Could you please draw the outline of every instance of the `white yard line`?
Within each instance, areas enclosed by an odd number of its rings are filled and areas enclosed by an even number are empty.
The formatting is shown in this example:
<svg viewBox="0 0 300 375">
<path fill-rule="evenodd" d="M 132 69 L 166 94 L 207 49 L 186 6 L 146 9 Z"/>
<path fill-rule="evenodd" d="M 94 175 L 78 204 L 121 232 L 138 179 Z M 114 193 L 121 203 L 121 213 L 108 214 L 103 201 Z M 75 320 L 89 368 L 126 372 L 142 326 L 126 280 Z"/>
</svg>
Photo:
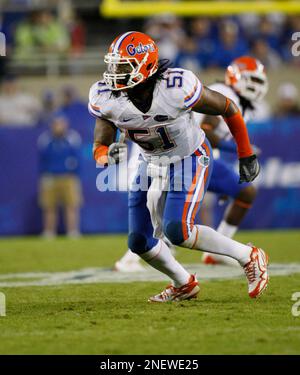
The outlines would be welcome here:
<svg viewBox="0 0 300 375">
<path fill-rule="evenodd" d="M 105 268 L 90 268 L 65 272 L 37 272 L 6 274 L 0 275 L 0 287 L 14 287 L 37 286 L 49 286 L 54 285 L 77 284 L 104 283 L 122 283 L 131 282 L 154 281 L 164 281 L 168 278 L 154 269 L 146 267 L 145 271 L 128 273 L 121 273 Z M 196 273 L 199 280 L 233 279 L 243 276 L 243 270 L 237 267 L 219 266 L 209 266 L 201 264 L 185 264 L 187 270 L 192 273 Z M 273 264 L 269 266 L 271 276 L 275 276 L 296 274 L 300 273 L 300 263 L 286 264 Z M 33 278 L 36 280 L 27 280 Z"/>
</svg>

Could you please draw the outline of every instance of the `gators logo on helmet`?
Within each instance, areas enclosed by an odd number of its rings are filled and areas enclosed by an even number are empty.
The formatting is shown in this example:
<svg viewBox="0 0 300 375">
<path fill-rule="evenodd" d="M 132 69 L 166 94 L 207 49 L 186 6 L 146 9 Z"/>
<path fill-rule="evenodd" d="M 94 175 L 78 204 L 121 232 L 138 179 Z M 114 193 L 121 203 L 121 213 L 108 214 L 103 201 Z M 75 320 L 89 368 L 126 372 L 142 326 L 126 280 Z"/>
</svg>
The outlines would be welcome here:
<svg viewBox="0 0 300 375">
<path fill-rule="evenodd" d="M 135 86 L 138 84 L 143 82 L 157 71 L 158 67 L 158 49 L 154 41 L 147 35 L 143 33 L 134 31 L 130 31 L 119 36 L 114 40 L 109 49 L 109 52 L 104 56 L 104 61 L 107 65 L 107 69 L 104 73 L 104 80 L 111 90 L 124 90 Z"/>
</svg>

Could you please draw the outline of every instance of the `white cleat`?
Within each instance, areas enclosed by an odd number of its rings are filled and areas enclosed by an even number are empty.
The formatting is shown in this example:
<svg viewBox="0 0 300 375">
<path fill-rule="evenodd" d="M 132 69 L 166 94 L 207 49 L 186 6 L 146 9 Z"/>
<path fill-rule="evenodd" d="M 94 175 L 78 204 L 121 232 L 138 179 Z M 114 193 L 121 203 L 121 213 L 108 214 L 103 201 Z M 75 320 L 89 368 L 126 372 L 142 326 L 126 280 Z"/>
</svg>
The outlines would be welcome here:
<svg viewBox="0 0 300 375">
<path fill-rule="evenodd" d="M 255 298 L 260 296 L 267 287 L 269 279 L 267 267 L 268 265 L 268 255 L 261 249 L 253 246 L 252 251 L 250 255 L 250 261 L 244 266 L 244 270 L 248 281 L 248 293 L 250 298 Z"/>
<path fill-rule="evenodd" d="M 167 288 L 159 294 L 154 296 L 150 297 L 148 301 L 151 302 L 167 302 L 187 300 L 194 298 L 196 298 L 198 293 L 200 290 L 199 283 L 195 275 L 191 275 L 188 283 L 182 286 L 183 287 L 176 288 L 172 285 L 167 286 Z"/>
<path fill-rule="evenodd" d="M 114 271 L 122 272 L 127 273 L 136 272 L 140 272 L 145 271 L 146 268 L 141 264 L 139 260 L 135 261 L 130 261 L 126 262 L 122 261 L 117 261 L 114 266 Z"/>
</svg>

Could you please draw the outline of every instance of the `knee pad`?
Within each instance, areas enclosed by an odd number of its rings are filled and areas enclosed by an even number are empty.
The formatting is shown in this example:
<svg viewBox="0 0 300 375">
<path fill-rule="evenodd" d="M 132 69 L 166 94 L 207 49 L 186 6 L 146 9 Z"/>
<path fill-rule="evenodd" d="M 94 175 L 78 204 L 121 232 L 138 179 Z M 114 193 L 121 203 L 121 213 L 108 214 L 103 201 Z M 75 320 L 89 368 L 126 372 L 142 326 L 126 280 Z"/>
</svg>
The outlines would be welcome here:
<svg viewBox="0 0 300 375">
<path fill-rule="evenodd" d="M 180 245 L 184 240 L 184 238 L 182 228 L 182 222 L 180 221 L 171 221 L 164 223 L 163 228 L 163 230 L 164 234 L 173 245 Z"/>
<path fill-rule="evenodd" d="M 132 232 L 134 233 L 130 233 L 128 237 L 128 246 L 131 251 L 137 254 L 141 254 L 147 251 L 147 240 L 145 236 L 139 233 L 138 233 Z"/>
<path fill-rule="evenodd" d="M 152 237 L 148 237 L 148 239 L 145 235 L 135 232 L 133 232 L 129 234 L 128 239 L 128 246 L 131 251 L 139 255 L 143 254 L 151 249 L 157 244 L 158 240 Z"/>
</svg>

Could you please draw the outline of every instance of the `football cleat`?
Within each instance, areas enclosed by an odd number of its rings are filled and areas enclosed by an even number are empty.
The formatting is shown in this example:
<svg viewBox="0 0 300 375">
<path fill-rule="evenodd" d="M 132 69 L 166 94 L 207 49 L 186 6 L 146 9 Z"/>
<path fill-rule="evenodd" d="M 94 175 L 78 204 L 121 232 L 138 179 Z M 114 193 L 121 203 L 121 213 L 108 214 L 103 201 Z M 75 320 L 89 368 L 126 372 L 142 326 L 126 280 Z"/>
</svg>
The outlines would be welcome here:
<svg viewBox="0 0 300 375">
<path fill-rule="evenodd" d="M 145 267 L 141 264 L 139 260 L 135 261 L 130 261 L 126 262 L 122 261 L 117 261 L 114 266 L 114 271 L 123 272 L 123 273 L 140 272 L 145 271 Z"/>
<path fill-rule="evenodd" d="M 205 253 L 204 253 L 202 257 L 202 262 L 206 265 L 219 265 L 236 266 L 240 266 L 240 265 L 237 260 L 227 256 L 217 254 Z"/>
<path fill-rule="evenodd" d="M 268 255 L 261 249 L 253 246 L 252 251 L 250 255 L 250 261 L 244 266 L 244 270 L 248 281 L 248 293 L 250 298 L 255 298 L 260 296 L 267 287 L 269 279 L 267 267 L 268 263 Z"/>
<path fill-rule="evenodd" d="M 154 296 L 150 297 L 148 301 L 151 302 L 167 302 L 187 300 L 194 298 L 196 298 L 198 293 L 200 290 L 199 283 L 195 275 L 191 275 L 188 283 L 178 288 L 177 288 L 172 285 L 167 286 L 167 288 L 159 294 Z"/>
</svg>

